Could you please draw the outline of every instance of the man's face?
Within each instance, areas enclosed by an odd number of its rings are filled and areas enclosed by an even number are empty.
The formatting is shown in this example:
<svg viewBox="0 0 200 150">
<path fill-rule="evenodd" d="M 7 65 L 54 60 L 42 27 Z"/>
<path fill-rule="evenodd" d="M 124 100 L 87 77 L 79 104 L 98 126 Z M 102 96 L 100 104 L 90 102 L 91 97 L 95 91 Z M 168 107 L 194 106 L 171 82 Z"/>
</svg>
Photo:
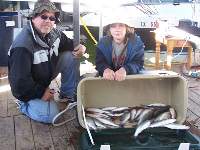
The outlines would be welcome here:
<svg viewBox="0 0 200 150">
<path fill-rule="evenodd" d="M 32 19 L 33 24 L 36 29 L 44 35 L 48 34 L 53 28 L 54 25 L 56 20 L 55 15 L 55 13 L 51 12 L 46 12 L 48 11 L 44 12 L 38 15 Z"/>
</svg>

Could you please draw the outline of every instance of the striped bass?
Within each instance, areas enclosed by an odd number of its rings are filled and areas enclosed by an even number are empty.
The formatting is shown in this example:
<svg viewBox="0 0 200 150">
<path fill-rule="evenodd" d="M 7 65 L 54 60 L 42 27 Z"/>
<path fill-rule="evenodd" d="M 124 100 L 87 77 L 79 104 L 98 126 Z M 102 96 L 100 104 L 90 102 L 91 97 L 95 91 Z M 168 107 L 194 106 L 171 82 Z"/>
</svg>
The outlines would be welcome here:
<svg viewBox="0 0 200 150">
<path fill-rule="evenodd" d="M 140 124 L 145 121 L 148 120 L 150 120 L 152 118 L 153 114 L 153 110 L 151 109 L 144 109 L 138 118 L 138 124 Z"/>
<path fill-rule="evenodd" d="M 122 115 L 122 116 L 120 120 L 120 125 L 124 125 L 130 118 L 130 112 L 128 111 L 126 112 Z"/>
<path fill-rule="evenodd" d="M 163 120 L 156 122 L 152 123 L 150 126 L 151 128 L 158 127 L 163 127 L 163 126 L 168 124 L 173 123 L 177 120 L 175 119 L 166 119 L 168 120 Z"/>
<path fill-rule="evenodd" d="M 159 106 L 163 107 L 168 105 L 161 103 L 155 103 L 147 105 L 147 106 L 153 107 L 151 106 L 155 106 L 158 107 L 156 106 L 161 107 Z"/>
<path fill-rule="evenodd" d="M 105 125 L 98 120 L 96 119 L 94 119 L 94 121 L 98 129 L 105 129 L 107 127 Z"/>
<path fill-rule="evenodd" d="M 112 110 L 113 114 L 115 112 L 119 112 L 131 109 L 128 107 L 119 107 L 117 108 Z"/>
<path fill-rule="evenodd" d="M 169 119 L 171 118 L 171 113 L 169 112 L 165 112 L 159 115 L 159 116 L 154 119 L 154 121 L 159 121 Z"/>
<path fill-rule="evenodd" d="M 105 107 L 101 109 L 104 111 L 113 111 L 111 110 L 118 108 L 116 107 Z"/>
<path fill-rule="evenodd" d="M 173 123 L 169 124 L 163 126 L 171 129 L 177 129 L 186 130 L 190 128 L 190 127 L 185 125 Z"/>
<path fill-rule="evenodd" d="M 136 129 L 135 134 L 134 132 L 134 137 L 137 137 L 141 132 L 149 127 L 151 123 L 152 122 L 148 120 L 144 122 L 139 125 Z"/>
<path fill-rule="evenodd" d="M 137 111 L 136 109 L 132 109 L 130 113 L 131 115 L 130 119 L 132 122 L 135 118 Z"/>
<path fill-rule="evenodd" d="M 86 110 L 87 112 L 98 113 L 108 113 L 108 111 L 105 111 L 98 108 L 87 108 Z"/>
<path fill-rule="evenodd" d="M 95 118 L 98 120 L 102 123 L 106 125 L 112 126 L 114 127 L 118 127 L 120 126 L 107 119 L 103 118 Z"/>
<path fill-rule="evenodd" d="M 89 117 L 86 117 L 86 122 L 89 128 L 92 129 L 96 130 L 97 128 L 95 123 L 93 119 Z"/>
<path fill-rule="evenodd" d="M 100 113 L 90 113 L 92 114 L 88 113 L 85 115 L 93 118 L 110 118 L 108 115 Z"/>
<path fill-rule="evenodd" d="M 177 114 L 176 113 L 175 109 L 171 107 L 169 110 L 170 114 L 171 114 L 171 118 L 174 119 L 175 119 Z"/>
</svg>

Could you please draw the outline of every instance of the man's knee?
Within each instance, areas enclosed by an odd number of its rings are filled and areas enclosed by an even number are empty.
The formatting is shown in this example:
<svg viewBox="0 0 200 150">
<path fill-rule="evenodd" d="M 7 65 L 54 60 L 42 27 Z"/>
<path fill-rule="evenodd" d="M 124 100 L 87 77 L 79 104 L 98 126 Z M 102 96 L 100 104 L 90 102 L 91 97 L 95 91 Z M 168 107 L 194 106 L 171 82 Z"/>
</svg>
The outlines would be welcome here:
<svg viewBox="0 0 200 150">
<path fill-rule="evenodd" d="M 71 51 L 66 51 L 68 52 L 62 52 L 59 57 L 59 62 L 62 63 L 69 63 L 74 60 L 74 57 Z"/>
<path fill-rule="evenodd" d="M 38 100 L 32 100 L 32 101 L 28 103 L 30 104 L 25 107 L 27 107 L 25 112 L 22 112 L 34 120 L 45 123 L 52 123 L 53 118 L 59 113 L 59 110 L 57 105 L 55 101 L 52 101 L 46 102 L 42 100 L 36 99 Z"/>
</svg>

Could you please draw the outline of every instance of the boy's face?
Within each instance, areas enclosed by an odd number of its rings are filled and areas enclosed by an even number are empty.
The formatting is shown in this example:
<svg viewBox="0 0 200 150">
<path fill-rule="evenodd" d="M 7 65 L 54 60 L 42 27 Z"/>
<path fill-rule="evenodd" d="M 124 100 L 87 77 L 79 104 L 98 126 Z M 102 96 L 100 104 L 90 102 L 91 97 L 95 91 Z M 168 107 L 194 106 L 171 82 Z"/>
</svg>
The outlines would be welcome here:
<svg viewBox="0 0 200 150">
<path fill-rule="evenodd" d="M 126 25 L 122 23 L 113 23 L 115 24 L 111 24 L 110 27 L 110 32 L 112 36 L 116 43 L 123 42 L 124 38 L 125 40 L 126 30 Z"/>
</svg>

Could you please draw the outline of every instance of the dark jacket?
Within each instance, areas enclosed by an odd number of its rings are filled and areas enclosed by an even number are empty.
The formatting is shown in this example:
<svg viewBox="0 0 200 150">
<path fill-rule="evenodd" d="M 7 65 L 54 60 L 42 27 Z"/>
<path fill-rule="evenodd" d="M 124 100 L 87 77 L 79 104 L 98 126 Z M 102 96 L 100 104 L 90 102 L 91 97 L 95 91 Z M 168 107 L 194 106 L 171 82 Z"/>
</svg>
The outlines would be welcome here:
<svg viewBox="0 0 200 150">
<path fill-rule="evenodd" d="M 55 29 L 54 29 L 47 35 L 45 39 L 43 39 L 39 35 L 36 30 L 34 30 L 31 21 L 23 29 L 16 38 L 13 43 L 8 53 L 9 57 L 8 58 L 8 76 L 13 96 L 22 101 L 26 101 L 37 98 L 41 98 L 45 90 L 49 85 L 53 77 L 53 73 L 55 69 L 58 59 L 60 52 L 65 51 L 73 51 L 73 41 L 65 36 L 65 34 Z"/>
<path fill-rule="evenodd" d="M 140 37 L 135 34 L 133 34 L 128 40 L 127 46 L 127 50 L 126 57 L 124 63 L 122 67 L 124 67 L 127 73 L 127 75 L 140 73 L 139 72 L 142 68 L 143 70 L 144 60 L 144 45 L 140 38 Z M 103 73 L 106 68 L 109 68 L 115 71 L 114 68 L 114 66 L 112 60 L 112 38 L 108 36 L 104 36 L 99 42 L 96 49 L 96 68 L 99 73 L 99 75 L 103 76 Z"/>
</svg>

